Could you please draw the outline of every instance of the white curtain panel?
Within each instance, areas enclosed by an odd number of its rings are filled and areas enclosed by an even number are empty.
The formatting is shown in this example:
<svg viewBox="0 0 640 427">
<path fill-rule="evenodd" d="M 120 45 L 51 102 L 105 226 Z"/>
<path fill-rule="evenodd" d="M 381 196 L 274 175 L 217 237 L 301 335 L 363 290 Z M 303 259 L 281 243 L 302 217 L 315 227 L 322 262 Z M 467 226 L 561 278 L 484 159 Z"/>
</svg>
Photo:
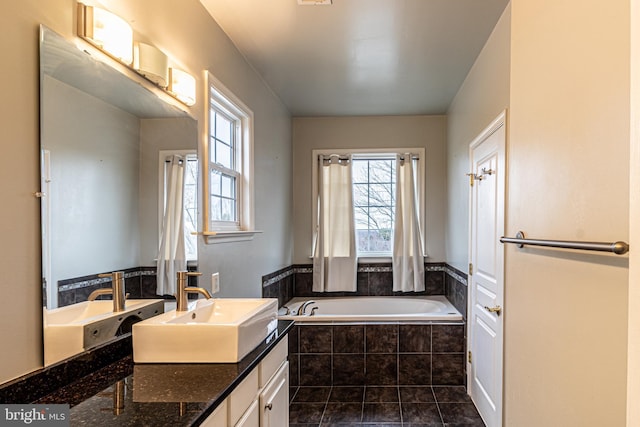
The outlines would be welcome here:
<svg viewBox="0 0 640 427">
<path fill-rule="evenodd" d="M 318 169 L 318 205 L 315 242 L 313 261 L 313 291 L 318 292 L 356 291 L 356 282 L 357 266 L 352 185 L 352 166 L 351 157 L 324 156 L 320 155 Z"/>
<path fill-rule="evenodd" d="M 167 176 L 167 182 L 166 201 L 160 243 L 159 253 L 157 259 L 157 295 L 173 295 L 176 291 L 176 272 L 181 271 L 187 271 L 187 266 L 185 249 L 183 207 L 184 201 L 184 189 L 185 171 L 184 162 L 181 156 L 175 155 L 170 158 Z"/>
<path fill-rule="evenodd" d="M 411 153 L 407 153 L 402 156 L 396 155 L 396 203 L 392 262 L 393 274 L 393 290 L 404 292 L 419 292 L 425 290 L 424 277 L 424 255 L 420 229 L 415 179 L 413 169 L 413 162 Z"/>
</svg>

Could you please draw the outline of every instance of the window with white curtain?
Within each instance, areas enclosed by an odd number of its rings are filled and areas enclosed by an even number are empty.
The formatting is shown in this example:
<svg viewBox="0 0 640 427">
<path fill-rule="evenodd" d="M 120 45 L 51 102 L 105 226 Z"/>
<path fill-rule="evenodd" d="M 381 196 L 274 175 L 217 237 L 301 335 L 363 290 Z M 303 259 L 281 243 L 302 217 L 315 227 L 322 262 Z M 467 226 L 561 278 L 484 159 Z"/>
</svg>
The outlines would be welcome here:
<svg viewBox="0 0 640 427">
<path fill-rule="evenodd" d="M 393 234 L 394 226 L 396 183 L 396 155 L 409 152 L 414 153 L 413 163 L 416 186 L 416 198 L 419 218 L 424 219 L 425 204 L 424 189 L 425 172 L 424 168 L 425 150 L 421 148 L 404 149 L 362 150 L 313 150 L 314 168 L 319 154 L 352 154 L 353 170 L 353 196 L 356 242 L 358 257 L 381 258 L 391 257 L 393 248 Z M 314 181 L 313 211 L 316 213 L 317 185 Z M 314 170 L 314 180 L 316 175 Z"/>
<path fill-rule="evenodd" d="M 210 73 L 206 72 L 209 104 L 207 110 L 206 132 L 208 136 L 204 163 L 206 167 L 204 177 L 205 192 L 204 227 L 203 233 L 209 243 L 215 243 L 251 239 L 254 233 L 253 194 L 253 113 L 245 104 Z"/>
</svg>

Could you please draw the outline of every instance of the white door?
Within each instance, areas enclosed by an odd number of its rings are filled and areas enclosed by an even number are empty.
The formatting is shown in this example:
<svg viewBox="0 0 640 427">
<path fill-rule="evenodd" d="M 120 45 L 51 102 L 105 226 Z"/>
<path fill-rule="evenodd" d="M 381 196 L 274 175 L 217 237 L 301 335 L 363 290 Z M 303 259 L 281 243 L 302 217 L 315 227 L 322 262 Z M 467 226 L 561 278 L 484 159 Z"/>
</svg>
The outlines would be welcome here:
<svg viewBox="0 0 640 427">
<path fill-rule="evenodd" d="M 470 292 L 468 308 L 468 348 L 470 352 L 468 359 L 468 391 L 488 427 L 502 426 L 503 362 L 504 260 L 504 247 L 498 240 L 504 233 L 506 119 L 506 113 L 504 112 L 470 144 L 471 183 L 470 208 L 470 249 L 469 284 Z"/>
</svg>

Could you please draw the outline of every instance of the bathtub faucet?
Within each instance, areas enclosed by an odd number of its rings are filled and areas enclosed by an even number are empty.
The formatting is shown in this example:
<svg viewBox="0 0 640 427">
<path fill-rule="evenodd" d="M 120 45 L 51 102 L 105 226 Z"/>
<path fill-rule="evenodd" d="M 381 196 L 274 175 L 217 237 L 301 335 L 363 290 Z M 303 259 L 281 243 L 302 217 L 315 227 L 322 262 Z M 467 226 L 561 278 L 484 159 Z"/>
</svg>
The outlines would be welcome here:
<svg viewBox="0 0 640 427">
<path fill-rule="evenodd" d="M 305 315 L 305 311 L 308 306 L 315 303 L 315 301 L 311 300 L 310 300 L 303 303 L 298 310 L 298 315 Z"/>
</svg>

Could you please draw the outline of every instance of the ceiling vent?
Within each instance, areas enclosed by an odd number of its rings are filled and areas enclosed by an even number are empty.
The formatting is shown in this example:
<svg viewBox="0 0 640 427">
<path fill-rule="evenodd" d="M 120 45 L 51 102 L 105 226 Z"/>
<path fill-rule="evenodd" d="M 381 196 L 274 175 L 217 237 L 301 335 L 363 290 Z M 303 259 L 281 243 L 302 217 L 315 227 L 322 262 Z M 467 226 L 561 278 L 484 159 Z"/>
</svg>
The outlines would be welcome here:
<svg viewBox="0 0 640 427">
<path fill-rule="evenodd" d="M 330 5 L 332 4 L 332 0 L 297 0 L 299 5 L 312 5 L 310 6 L 319 5 Z"/>
</svg>

